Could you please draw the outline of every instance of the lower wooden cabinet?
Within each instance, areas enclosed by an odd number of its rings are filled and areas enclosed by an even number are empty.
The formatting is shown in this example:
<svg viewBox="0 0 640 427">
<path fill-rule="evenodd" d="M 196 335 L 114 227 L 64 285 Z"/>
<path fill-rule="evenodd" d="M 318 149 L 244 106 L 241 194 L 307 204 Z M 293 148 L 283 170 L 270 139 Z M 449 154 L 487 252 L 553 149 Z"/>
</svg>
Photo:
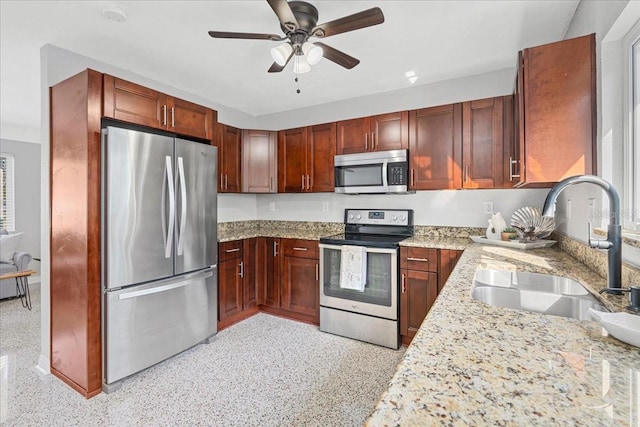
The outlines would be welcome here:
<svg viewBox="0 0 640 427">
<path fill-rule="evenodd" d="M 434 249 L 413 247 L 401 247 L 400 254 L 401 275 L 400 294 L 400 332 L 403 344 L 408 345 L 417 332 L 428 312 L 432 306 L 458 260 L 462 252 L 458 250 Z"/>
<path fill-rule="evenodd" d="M 310 240 L 288 239 L 281 239 L 282 249 L 282 270 L 280 288 L 280 309 L 289 312 L 288 314 L 297 319 L 319 324 L 319 273 L 318 242 Z"/>
<path fill-rule="evenodd" d="M 219 243 L 218 288 L 218 326 L 219 330 L 257 313 L 257 276 L 256 263 L 258 252 L 258 243 L 257 238 Z"/>
<path fill-rule="evenodd" d="M 281 257 L 280 252 L 280 238 L 260 237 L 258 240 L 258 252 L 257 269 L 259 272 L 257 276 L 258 294 L 258 304 L 265 307 L 280 308 L 280 261 Z"/>
<path fill-rule="evenodd" d="M 400 322 L 401 335 L 404 337 L 413 338 L 436 299 L 438 292 L 437 284 L 438 278 L 438 274 L 434 272 L 418 271 L 401 269 Z"/>
</svg>

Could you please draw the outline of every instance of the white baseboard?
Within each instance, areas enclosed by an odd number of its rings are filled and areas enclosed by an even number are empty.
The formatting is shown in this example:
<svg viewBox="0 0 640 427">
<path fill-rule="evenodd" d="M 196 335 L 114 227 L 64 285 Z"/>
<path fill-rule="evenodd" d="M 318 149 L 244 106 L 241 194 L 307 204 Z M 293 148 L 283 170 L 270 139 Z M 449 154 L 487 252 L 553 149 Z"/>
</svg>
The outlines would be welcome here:
<svg viewBox="0 0 640 427">
<path fill-rule="evenodd" d="M 35 368 L 40 374 L 45 376 L 50 374 L 50 362 L 49 358 L 45 357 L 44 355 L 40 354 L 39 356 L 38 363 Z"/>
</svg>

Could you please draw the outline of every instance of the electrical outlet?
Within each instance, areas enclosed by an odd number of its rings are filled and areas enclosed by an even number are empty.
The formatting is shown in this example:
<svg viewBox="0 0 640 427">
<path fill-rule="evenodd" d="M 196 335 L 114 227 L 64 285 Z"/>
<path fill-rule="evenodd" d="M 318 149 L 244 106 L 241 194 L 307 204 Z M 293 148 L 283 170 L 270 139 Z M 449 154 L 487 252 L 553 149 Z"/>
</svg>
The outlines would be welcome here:
<svg viewBox="0 0 640 427">
<path fill-rule="evenodd" d="M 486 201 L 488 202 L 484 202 L 484 213 L 487 214 L 493 214 L 494 212 L 494 206 L 492 201 Z"/>
<path fill-rule="evenodd" d="M 572 203 L 570 199 L 567 200 L 566 209 L 566 217 L 567 219 L 571 219 L 571 211 Z"/>
<path fill-rule="evenodd" d="M 324 212 L 328 212 L 329 210 L 329 202 L 322 202 L 322 211 Z"/>
<path fill-rule="evenodd" d="M 271 201 L 269 203 L 269 211 L 273 212 L 274 211 L 276 210 L 275 206 L 275 202 Z"/>
</svg>

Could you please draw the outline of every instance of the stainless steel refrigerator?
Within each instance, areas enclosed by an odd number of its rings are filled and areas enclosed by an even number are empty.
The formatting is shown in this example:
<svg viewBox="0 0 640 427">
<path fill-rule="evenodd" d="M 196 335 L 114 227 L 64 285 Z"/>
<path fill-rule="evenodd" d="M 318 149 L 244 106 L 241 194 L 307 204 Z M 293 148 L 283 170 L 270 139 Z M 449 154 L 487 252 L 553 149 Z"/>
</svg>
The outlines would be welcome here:
<svg viewBox="0 0 640 427">
<path fill-rule="evenodd" d="M 164 135 L 148 133 L 111 126 L 103 129 L 102 146 L 102 221 L 103 345 L 103 391 L 115 391 L 120 385 L 120 380 L 166 359 L 209 338 L 217 332 L 217 149 L 209 145 Z"/>
</svg>

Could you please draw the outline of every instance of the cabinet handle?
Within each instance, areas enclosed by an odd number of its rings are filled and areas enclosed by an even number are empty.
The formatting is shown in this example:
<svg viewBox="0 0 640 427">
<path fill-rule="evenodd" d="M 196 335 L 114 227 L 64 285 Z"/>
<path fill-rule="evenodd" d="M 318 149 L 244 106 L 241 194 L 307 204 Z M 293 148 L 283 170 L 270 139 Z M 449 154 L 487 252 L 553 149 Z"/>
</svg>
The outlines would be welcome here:
<svg viewBox="0 0 640 427">
<path fill-rule="evenodd" d="M 231 253 L 240 251 L 240 248 L 235 248 L 233 249 L 228 249 L 224 251 L 227 253 Z"/>
<path fill-rule="evenodd" d="M 371 135 L 371 143 L 372 147 L 371 149 L 372 151 L 376 150 L 375 132 L 372 132 Z"/>
<path fill-rule="evenodd" d="M 244 278 L 244 263 L 242 260 L 239 265 L 240 269 L 240 273 L 239 274 L 241 278 Z"/>
<path fill-rule="evenodd" d="M 411 171 L 411 187 L 415 187 L 415 169 L 412 168 Z"/>
<path fill-rule="evenodd" d="M 365 133 L 365 151 L 368 151 L 368 133 Z"/>
<path fill-rule="evenodd" d="M 166 126 L 167 122 L 167 109 L 166 105 L 163 105 L 162 110 L 163 114 L 162 125 L 165 126 Z"/>
<path fill-rule="evenodd" d="M 300 247 L 294 247 L 293 250 L 298 251 L 308 251 L 308 248 Z"/>
<path fill-rule="evenodd" d="M 310 191 L 310 175 L 305 176 L 307 177 L 307 184 L 306 189 Z"/>
<path fill-rule="evenodd" d="M 303 175 L 301 175 L 301 191 L 304 191 L 305 187 L 305 176 Z"/>
<path fill-rule="evenodd" d="M 219 185 L 221 190 L 224 189 L 223 182 L 224 182 L 223 179 L 223 174 L 221 174 L 220 177 L 220 181 Z"/>
<path fill-rule="evenodd" d="M 316 281 L 320 280 L 319 279 L 319 265 L 320 264 L 316 263 Z"/>
<path fill-rule="evenodd" d="M 426 258 L 423 258 L 407 257 L 407 261 L 427 262 L 429 262 L 430 261 Z"/>
<path fill-rule="evenodd" d="M 275 258 L 278 254 L 277 248 L 278 244 L 277 241 L 274 241 L 273 244 L 273 255 Z"/>
<path fill-rule="evenodd" d="M 509 179 L 511 182 L 515 178 L 520 178 L 520 174 L 515 174 L 514 171 L 514 166 L 518 164 L 519 160 L 513 159 L 510 155 L 509 160 Z"/>
<path fill-rule="evenodd" d="M 224 186 L 225 190 L 228 189 L 228 174 L 225 174 L 225 184 Z"/>
<path fill-rule="evenodd" d="M 463 180 L 464 182 L 468 182 L 469 170 L 469 166 L 467 165 L 465 165 L 464 170 L 464 176 Z"/>
<path fill-rule="evenodd" d="M 401 276 L 401 284 L 402 284 L 401 288 L 401 292 L 404 294 L 406 291 L 406 277 L 404 273 L 402 273 Z"/>
<path fill-rule="evenodd" d="M 174 128 L 175 126 L 175 120 L 174 107 L 172 107 L 171 110 L 171 127 Z"/>
<path fill-rule="evenodd" d="M 270 191 L 273 191 L 273 177 L 270 177 L 270 181 L 269 188 Z"/>
</svg>

